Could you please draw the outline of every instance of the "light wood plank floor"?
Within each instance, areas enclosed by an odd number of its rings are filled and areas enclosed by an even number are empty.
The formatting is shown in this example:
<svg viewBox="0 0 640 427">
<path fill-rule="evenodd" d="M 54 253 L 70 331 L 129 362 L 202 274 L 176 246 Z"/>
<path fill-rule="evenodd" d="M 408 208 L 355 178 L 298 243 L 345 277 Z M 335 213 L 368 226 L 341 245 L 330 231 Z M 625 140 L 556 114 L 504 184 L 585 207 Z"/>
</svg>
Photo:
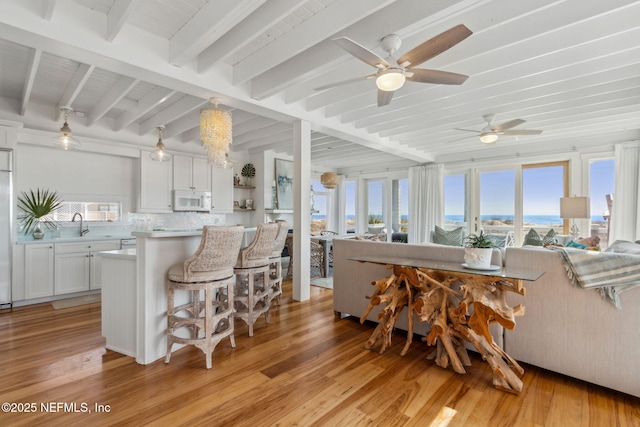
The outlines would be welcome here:
<svg viewBox="0 0 640 427">
<path fill-rule="evenodd" d="M 220 343 L 213 356 L 213 368 L 206 371 L 204 355 L 192 346 L 175 352 L 169 365 L 159 361 L 147 366 L 138 365 L 132 358 L 105 350 L 101 332 L 99 303 L 54 311 L 49 303 L 0 313 L 0 394 L 2 402 L 37 405 L 33 413 L 0 413 L 0 426 L 34 425 L 120 425 L 289 426 L 364 426 L 640 426 L 640 399 L 525 365 L 524 390 L 518 397 L 492 388 L 490 369 L 477 357 L 472 358 L 473 365 L 468 374 L 460 375 L 436 366 L 425 358 L 427 345 L 418 341 L 405 357 L 398 356 L 405 339 L 399 332 L 393 346 L 382 355 L 362 348 L 374 327 L 370 324 L 360 325 L 355 318 L 335 319 L 332 310 L 332 291 L 312 286 L 312 300 L 300 303 L 291 300 L 291 282 L 285 282 L 285 293 L 280 307 L 273 310 L 270 324 L 258 321 L 254 338 L 248 338 L 246 324 L 236 320 L 236 348 L 232 349 L 228 341 Z M 89 410 L 93 412 L 67 412 L 57 402 L 77 405 L 77 411 Z M 102 405 L 107 412 L 96 412 L 95 404 Z M 42 411 L 41 404 L 49 404 L 51 412 Z"/>
</svg>

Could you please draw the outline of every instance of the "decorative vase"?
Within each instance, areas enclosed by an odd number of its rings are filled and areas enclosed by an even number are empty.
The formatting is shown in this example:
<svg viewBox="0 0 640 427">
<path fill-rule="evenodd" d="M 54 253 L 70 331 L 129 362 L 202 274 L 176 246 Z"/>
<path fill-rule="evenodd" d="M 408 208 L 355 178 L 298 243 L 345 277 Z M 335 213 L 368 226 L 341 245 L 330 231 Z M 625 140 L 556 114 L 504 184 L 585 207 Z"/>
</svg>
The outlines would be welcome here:
<svg viewBox="0 0 640 427">
<path fill-rule="evenodd" d="M 251 185 L 251 177 L 246 177 L 245 185 L 248 187 L 252 186 Z"/>
<path fill-rule="evenodd" d="M 491 260 L 493 249 L 491 248 L 470 248 L 465 248 L 464 259 L 465 262 L 469 268 L 487 269 L 491 267 Z"/>
<path fill-rule="evenodd" d="M 32 233 L 34 239 L 38 240 L 43 238 L 45 234 L 42 230 L 41 228 L 41 224 L 42 223 L 38 222 L 35 227 Z"/>
</svg>

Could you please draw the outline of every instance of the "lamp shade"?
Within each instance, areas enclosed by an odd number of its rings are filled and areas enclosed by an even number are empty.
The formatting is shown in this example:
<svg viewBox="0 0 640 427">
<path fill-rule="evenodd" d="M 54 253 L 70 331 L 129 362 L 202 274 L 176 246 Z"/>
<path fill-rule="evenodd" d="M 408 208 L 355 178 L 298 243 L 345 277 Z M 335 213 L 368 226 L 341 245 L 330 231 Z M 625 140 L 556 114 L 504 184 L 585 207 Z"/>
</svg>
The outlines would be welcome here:
<svg viewBox="0 0 640 427">
<path fill-rule="evenodd" d="M 590 201 L 589 197 L 568 197 L 560 199 L 560 214 L 561 218 L 590 218 Z"/>
<path fill-rule="evenodd" d="M 337 187 L 339 179 L 337 174 L 334 172 L 326 172 L 321 175 L 321 182 L 324 187 L 328 189 L 333 189 Z"/>
</svg>

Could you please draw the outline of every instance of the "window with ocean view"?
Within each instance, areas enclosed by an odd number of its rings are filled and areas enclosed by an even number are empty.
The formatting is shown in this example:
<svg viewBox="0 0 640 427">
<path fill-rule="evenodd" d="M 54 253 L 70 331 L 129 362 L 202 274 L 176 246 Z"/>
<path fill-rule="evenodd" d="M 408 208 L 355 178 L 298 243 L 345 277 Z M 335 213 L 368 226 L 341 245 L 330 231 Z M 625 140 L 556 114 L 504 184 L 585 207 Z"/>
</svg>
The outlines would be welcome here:
<svg viewBox="0 0 640 427">
<path fill-rule="evenodd" d="M 313 211 L 311 215 L 311 233 L 317 233 L 326 230 L 327 220 L 327 191 L 321 183 L 322 182 L 311 180 L 312 198 L 312 207 Z"/>
<path fill-rule="evenodd" d="M 612 197 L 614 189 L 614 159 L 600 159 L 591 161 L 589 165 L 589 193 L 591 205 L 591 235 L 598 235 L 600 238 L 600 247 L 602 251 L 608 247 L 608 241 L 610 213 L 607 201 L 608 197 Z"/>
<path fill-rule="evenodd" d="M 367 205 L 368 209 L 367 213 L 368 223 L 368 232 L 374 234 L 384 233 L 385 223 L 384 213 L 385 211 L 384 182 L 380 180 L 371 180 L 367 182 Z"/>
</svg>

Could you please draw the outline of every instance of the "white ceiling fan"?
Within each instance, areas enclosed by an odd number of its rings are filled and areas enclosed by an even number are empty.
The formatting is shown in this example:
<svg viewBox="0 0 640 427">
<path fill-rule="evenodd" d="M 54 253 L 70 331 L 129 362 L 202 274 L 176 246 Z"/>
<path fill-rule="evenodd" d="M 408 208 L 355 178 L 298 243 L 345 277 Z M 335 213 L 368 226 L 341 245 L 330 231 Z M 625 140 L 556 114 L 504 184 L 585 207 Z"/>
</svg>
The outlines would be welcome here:
<svg viewBox="0 0 640 427">
<path fill-rule="evenodd" d="M 513 128 L 527 122 L 521 119 L 516 119 L 497 125 L 492 125 L 491 123 L 495 117 L 494 114 L 484 114 L 483 118 L 487 124 L 481 131 L 466 129 L 454 128 L 458 130 L 477 133 L 480 137 L 480 141 L 486 144 L 490 144 L 495 143 L 498 139 L 499 135 L 537 135 L 542 133 L 542 130 L 526 130 L 522 129 L 518 130 L 510 130 Z"/>
<path fill-rule="evenodd" d="M 466 26 L 460 24 L 424 42 L 397 59 L 393 56 L 400 46 L 402 40 L 395 33 L 382 38 L 381 47 L 390 54 L 385 60 L 370 50 L 346 37 L 337 38 L 333 40 L 338 45 L 353 56 L 377 69 L 376 73 L 319 87 L 314 90 L 323 90 L 367 79 L 375 78 L 378 89 L 377 106 L 383 106 L 391 103 L 394 91 L 404 86 L 405 80 L 422 83 L 461 85 L 469 76 L 450 72 L 436 70 L 413 68 L 432 58 L 454 46 L 471 35 L 472 33 Z"/>
</svg>

